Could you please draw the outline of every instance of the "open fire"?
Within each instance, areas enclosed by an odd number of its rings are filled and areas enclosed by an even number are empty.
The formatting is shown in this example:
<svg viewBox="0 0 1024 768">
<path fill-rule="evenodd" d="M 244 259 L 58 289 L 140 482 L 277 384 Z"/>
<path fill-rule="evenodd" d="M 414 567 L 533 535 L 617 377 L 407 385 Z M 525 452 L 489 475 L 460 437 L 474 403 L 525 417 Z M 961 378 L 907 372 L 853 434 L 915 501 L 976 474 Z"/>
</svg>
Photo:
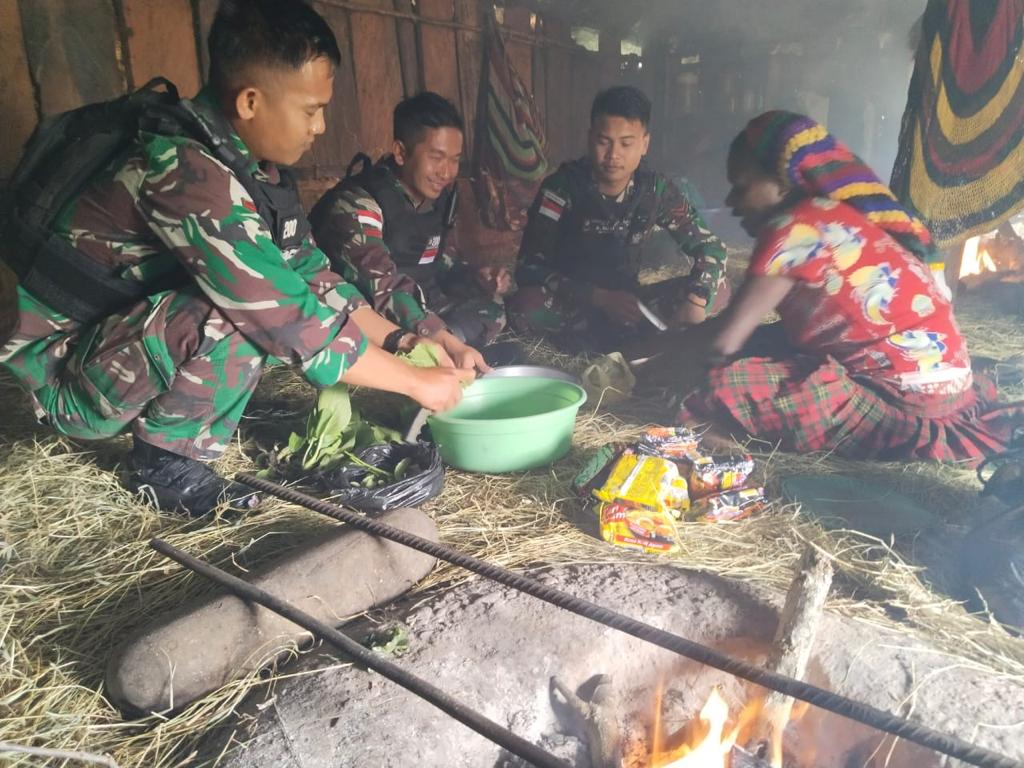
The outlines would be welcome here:
<svg viewBox="0 0 1024 768">
<path fill-rule="evenodd" d="M 998 271 L 996 264 L 986 246 L 982 244 L 982 236 L 976 236 L 967 240 L 964 245 L 959 276 L 961 278 L 980 275 L 985 272 L 994 272 Z"/>
<path fill-rule="evenodd" d="M 664 735 L 661 714 L 661 690 L 658 691 L 649 764 L 650 768 L 733 768 L 732 754 L 736 745 L 749 746 L 759 720 L 764 714 L 763 701 L 759 700 L 747 704 L 735 719 L 730 720 L 729 706 L 717 688 L 713 688 L 707 700 L 696 717 L 676 733 Z M 758 752 L 764 752 L 763 763 L 774 768 L 783 768 L 781 728 L 773 731 L 769 743 L 759 746 Z"/>
</svg>

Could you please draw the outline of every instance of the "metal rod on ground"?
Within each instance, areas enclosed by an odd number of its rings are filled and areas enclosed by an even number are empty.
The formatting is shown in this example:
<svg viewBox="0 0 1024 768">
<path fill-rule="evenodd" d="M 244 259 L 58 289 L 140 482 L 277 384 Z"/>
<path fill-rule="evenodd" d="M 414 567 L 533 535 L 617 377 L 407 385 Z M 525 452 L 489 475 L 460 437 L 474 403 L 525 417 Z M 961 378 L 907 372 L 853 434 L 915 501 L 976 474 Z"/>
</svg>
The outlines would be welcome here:
<svg viewBox="0 0 1024 768">
<path fill-rule="evenodd" d="M 778 692 L 982 768 L 1024 768 L 1024 764 L 977 745 L 815 686 L 764 669 L 719 652 L 713 649 L 543 584 L 536 580 L 385 524 L 344 508 L 245 473 L 234 476 L 240 482 L 350 525 L 356 528 L 409 547 L 456 565 L 581 616 L 598 622 L 691 659 Z"/>
<path fill-rule="evenodd" d="M 149 542 L 152 548 L 194 572 L 226 588 L 234 595 L 262 606 L 286 618 L 322 639 L 355 660 L 427 701 L 476 732 L 539 768 L 569 768 L 568 764 L 462 704 L 437 687 L 383 658 L 378 654 L 364 647 L 340 631 L 320 621 L 285 601 L 208 563 L 193 557 L 162 540 L 155 538 Z"/>
</svg>

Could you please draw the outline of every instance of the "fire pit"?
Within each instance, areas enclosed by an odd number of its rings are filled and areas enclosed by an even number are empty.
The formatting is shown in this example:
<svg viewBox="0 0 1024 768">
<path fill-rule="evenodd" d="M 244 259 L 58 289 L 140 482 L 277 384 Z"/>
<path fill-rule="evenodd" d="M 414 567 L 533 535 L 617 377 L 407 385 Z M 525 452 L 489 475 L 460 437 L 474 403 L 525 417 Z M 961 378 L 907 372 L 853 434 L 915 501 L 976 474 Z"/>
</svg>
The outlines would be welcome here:
<svg viewBox="0 0 1024 768">
<path fill-rule="evenodd" d="M 710 729 L 693 720 L 716 688 L 731 712 L 722 731 L 728 734 L 761 691 L 723 672 L 713 670 L 505 588 L 474 581 L 400 613 L 410 633 L 410 652 L 397 662 L 447 690 L 463 702 L 572 765 L 593 767 L 594 730 L 586 725 L 587 712 L 621 737 L 623 766 L 705 766 L 667 752 L 678 736 Z M 238 743 L 219 764 L 226 767 L 371 765 L 376 766 L 511 766 L 524 764 L 408 692 L 324 653 L 313 653 L 288 670 L 292 676 L 245 705 L 243 716 L 206 745 L 211 754 Z M 978 743 L 1018 759 L 1024 758 L 1024 739 L 1015 714 L 1024 711 L 1024 686 L 977 670 L 949 669 L 946 657 L 905 637 L 826 614 L 811 659 L 807 680 L 877 707 L 902 713 L 947 732 L 972 736 Z M 756 592 L 716 578 L 670 567 L 616 566 L 558 567 L 539 575 L 544 582 L 760 664 L 769 652 L 778 620 L 780 596 Z M 785 765 L 831 767 L 886 765 L 922 768 L 939 764 L 939 756 L 820 710 L 798 710 L 782 741 Z M 740 754 L 731 756 L 732 766 L 764 764 Z M 655 728 L 660 721 L 661 747 Z"/>
</svg>

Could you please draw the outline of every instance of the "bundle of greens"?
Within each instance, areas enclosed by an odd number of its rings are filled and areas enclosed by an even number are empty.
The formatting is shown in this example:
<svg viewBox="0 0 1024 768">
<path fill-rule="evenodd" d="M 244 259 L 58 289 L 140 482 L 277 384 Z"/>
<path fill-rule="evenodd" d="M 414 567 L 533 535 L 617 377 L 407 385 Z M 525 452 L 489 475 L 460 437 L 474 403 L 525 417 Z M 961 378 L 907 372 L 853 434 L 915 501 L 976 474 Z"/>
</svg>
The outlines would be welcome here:
<svg viewBox="0 0 1024 768">
<path fill-rule="evenodd" d="M 406 469 L 401 461 L 392 472 L 368 464 L 360 459 L 358 453 L 373 445 L 401 441 L 401 436 L 397 431 L 364 420 L 352 402 L 349 386 L 340 383 L 320 390 L 316 406 L 308 417 L 305 436 L 292 432 L 287 444 L 276 456 L 278 466 L 305 473 L 333 469 L 343 464 L 353 464 L 364 467 L 368 472 L 366 482 L 371 487 L 403 479 Z M 418 344 L 410 351 L 400 356 L 416 367 L 436 367 L 439 362 L 431 346 Z"/>
</svg>

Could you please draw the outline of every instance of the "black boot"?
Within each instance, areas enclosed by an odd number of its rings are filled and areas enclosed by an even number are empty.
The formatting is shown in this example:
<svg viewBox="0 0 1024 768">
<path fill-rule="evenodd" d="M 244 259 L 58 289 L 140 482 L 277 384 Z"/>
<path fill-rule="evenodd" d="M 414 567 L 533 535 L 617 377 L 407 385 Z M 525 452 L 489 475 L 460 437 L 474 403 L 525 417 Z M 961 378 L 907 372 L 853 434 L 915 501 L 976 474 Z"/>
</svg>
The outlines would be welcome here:
<svg viewBox="0 0 1024 768">
<path fill-rule="evenodd" d="M 125 485 L 131 490 L 144 495 L 158 507 L 166 511 L 184 512 L 195 517 L 206 515 L 223 503 L 236 510 L 251 510 L 261 502 L 255 490 L 222 478 L 203 462 L 185 457 L 135 439 L 130 460 L 131 473 Z"/>
</svg>

